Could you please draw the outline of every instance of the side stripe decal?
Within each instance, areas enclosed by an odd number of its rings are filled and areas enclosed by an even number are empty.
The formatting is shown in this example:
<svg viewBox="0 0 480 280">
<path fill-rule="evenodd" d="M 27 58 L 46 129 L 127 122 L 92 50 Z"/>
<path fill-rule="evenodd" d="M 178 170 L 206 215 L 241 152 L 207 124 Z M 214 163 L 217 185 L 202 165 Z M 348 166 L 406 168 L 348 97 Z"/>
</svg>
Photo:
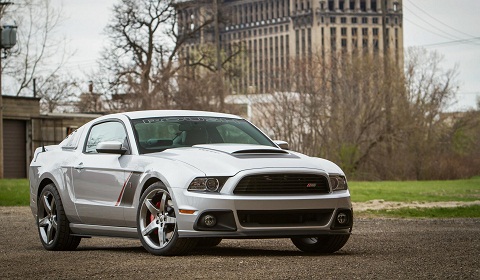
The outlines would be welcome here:
<svg viewBox="0 0 480 280">
<path fill-rule="evenodd" d="M 120 194 L 117 201 L 116 206 L 128 207 L 133 205 L 133 201 L 136 189 L 137 189 L 140 180 L 141 172 L 131 172 L 128 177 L 123 186 Z"/>
</svg>

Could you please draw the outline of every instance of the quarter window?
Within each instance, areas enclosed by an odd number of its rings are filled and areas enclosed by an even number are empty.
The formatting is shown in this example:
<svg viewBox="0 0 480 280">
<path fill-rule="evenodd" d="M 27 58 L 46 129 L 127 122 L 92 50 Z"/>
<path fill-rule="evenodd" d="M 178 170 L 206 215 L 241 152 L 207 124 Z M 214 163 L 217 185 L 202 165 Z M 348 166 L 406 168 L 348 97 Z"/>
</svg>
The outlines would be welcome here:
<svg viewBox="0 0 480 280">
<path fill-rule="evenodd" d="M 117 141 L 122 143 L 125 148 L 129 148 L 128 147 L 127 135 L 124 126 L 120 122 L 114 121 L 110 121 L 94 125 L 91 129 L 88 136 L 86 145 L 85 149 L 85 153 L 97 153 L 96 148 L 98 143 L 106 141 Z"/>
<path fill-rule="evenodd" d="M 81 135 L 82 135 L 83 127 L 83 126 L 75 130 L 63 140 L 60 144 L 61 147 L 67 149 L 76 149 Z"/>
</svg>

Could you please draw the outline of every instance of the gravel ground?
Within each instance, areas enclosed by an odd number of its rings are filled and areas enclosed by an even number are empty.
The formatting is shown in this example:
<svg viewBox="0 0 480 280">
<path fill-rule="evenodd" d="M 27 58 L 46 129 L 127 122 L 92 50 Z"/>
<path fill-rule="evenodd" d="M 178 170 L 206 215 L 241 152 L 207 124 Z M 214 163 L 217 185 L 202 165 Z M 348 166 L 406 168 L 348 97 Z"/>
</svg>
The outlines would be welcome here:
<svg viewBox="0 0 480 280">
<path fill-rule="evenodd" d="M 480 279 L 480 219 L 429 219 L 423 220 L 385 219 L 359 219 L 355 221 L 353 234 L 345 247 L 337 253 L 330 255 L 310 255 L 300 252 L 286 239 L 250 240 L 225 240 L 217 247 L 211 249 L 192 252 L 189 256 L 175 257 L 158 257 L 148 254 L 137 240 L 102 238 L 83 239 L 77 251 L 67 252 L 51 252 L 44 250 L 40 243 L 34 221 L 28 207 L 0 207 L 0 263 L 0 279 L 23 278 L 53 278 L 57 279 L 96 278 L 125 278 L 198 279 L 336 279 L 340 278 L 353 279 Z"/>
</svg>

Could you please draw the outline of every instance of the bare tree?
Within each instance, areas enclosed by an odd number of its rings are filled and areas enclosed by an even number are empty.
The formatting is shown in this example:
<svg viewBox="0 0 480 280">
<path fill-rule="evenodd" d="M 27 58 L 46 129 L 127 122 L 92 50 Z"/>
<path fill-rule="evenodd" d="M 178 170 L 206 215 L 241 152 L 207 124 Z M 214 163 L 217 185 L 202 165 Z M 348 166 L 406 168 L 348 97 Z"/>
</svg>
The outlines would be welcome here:
<svg viewBox="0 0 480 280">
<path fill-rule="evenodd" d="M 55 112 L 69 112 L 73 111 L 74 105 L 78 95 L 79 90 L 78 86 L 75 81 L 71 78 L 67 77 L 61 77 L 57 75 L 52 75 L 45 81 L 41 80 L 37 81 L 40 89 L 36 95 L 41 98 L 40 104 L 42 112 L 50 113 Z"/>
<path fill-rule="evenodd" d="M 231 92 L 229 82 L 233 76 L 238 76 L 238 61 L 233 60 L 243 49 L 236 44 L 231 44 L 218 53 L 212 43 L 214 35 L 212 24 L 215 18 L 212 6 L 202 2 L 190 1 L 186 2 L 171 0 L 164 1 L 148 0 L 120 0 L 113 8 L 112 22 L 106 28 L 107 35 L 110 39 L 110 43 L 104 50 L 99 73 L 92 77 L 98 87 L 108 94 L 109 105 L 112 110 L 163 108 L 192 108 L 200 105 L 205 109 L 213 109 L 212 104 L 219 103 L 219 92 L 225 93 Z M 210 82 L 213 90 L 205 95 L 192 97 L 189 91 L 193 88 L 198 91 L 197 84 L 206 85 L 202 80 Z M 219 21 L 228 21 L 228 13 L 221 10 Z M 193 42 L 201 43 L 203 47 L 192 49 L 187 46 Z M 223 71 L 218 71 L 217 58 L 220 58 L 220 67 Z"/>
<path fill-rule="evenodd" d="M 61 8 L 54 8 L 49 0 L 26 0 L 21 3 L 12 6 L 4 16 L 4 21 L 13 21 L 18 25 L 17 42 L 16 46 L 8 52 L 8 58 L 3 60 L 3 72 L 6 88 L 5 92 L 17 96 L 30 95 L 33 90 L 33 78 L 40 78 L 45 81 L 52 80 L 52 76 L 56 76 L 68 58 L 71 54 L 66 48 L 65 39 L 58 39 L 55 33 L 61 21 Z"/>
<path fill-rule="evenodd" d="M 383 65 L 381 56 L 340 54 L 326 62 L 319 57 L 295 60 L 290 63 L 293 69 L 283 87 L 278 87 L 276 93 L 265 95 L 259 100 L 258 96 L 251 96 L 251 103 L 255 105 L 256 122 L 271 136 L 290 142 L 291 148 L 311 155 L 324 157 L 340 164 L 349 175 L 361 179 L 423 179 L 432 177 L 439 159 L 445 155 L 441 148 L 453 130 L 451 126 L 455 119 L 451 120 L 444 118 L 442 112 L 456 90 L 455 76 L 456 69 L 444 70 L 440 68 L 441 58 L 438 54 L 412 48 L 407 55 L 405 73 L 395 63 L 388 63 L 389 67 L 387 71 L 377 65 Z M 387 110 L 385 100 L 387 93 L 392 105 L 389 109 L 391 130 L 387 129 Z M 451 150 L 448 146 L 443 150 Z"/>
</svg>

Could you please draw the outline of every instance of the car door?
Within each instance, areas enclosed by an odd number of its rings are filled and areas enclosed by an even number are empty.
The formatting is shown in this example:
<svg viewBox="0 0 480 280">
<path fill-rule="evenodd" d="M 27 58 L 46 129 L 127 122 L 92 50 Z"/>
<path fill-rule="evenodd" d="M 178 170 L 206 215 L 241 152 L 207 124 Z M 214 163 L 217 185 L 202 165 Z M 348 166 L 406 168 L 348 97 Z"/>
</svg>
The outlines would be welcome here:
<svg viewBox="0 0 480 280">
<path fill-rule="evenodd" d="M 125 181 L 126 167 L 130 157 L 128 152 L 124 155 L 117 154 L 97 153 L 96 148 L 98 143 L 106 141 L 120 141 L 130 151 L 128 138 L 125 127 L 122 121 L 118 120 L 110 120 L 94 124 L 89 131 L 87 135 L 83 151 L 74 163 L 72 170 L 72 176 L 75 200 L 75 204 L 79 218 L 85 224 L 112 226 L 124 226 L 124 222 L 123 207 L 120 207 L 119 202 L 121 198 L 126 184 Z"/>
</svg>

